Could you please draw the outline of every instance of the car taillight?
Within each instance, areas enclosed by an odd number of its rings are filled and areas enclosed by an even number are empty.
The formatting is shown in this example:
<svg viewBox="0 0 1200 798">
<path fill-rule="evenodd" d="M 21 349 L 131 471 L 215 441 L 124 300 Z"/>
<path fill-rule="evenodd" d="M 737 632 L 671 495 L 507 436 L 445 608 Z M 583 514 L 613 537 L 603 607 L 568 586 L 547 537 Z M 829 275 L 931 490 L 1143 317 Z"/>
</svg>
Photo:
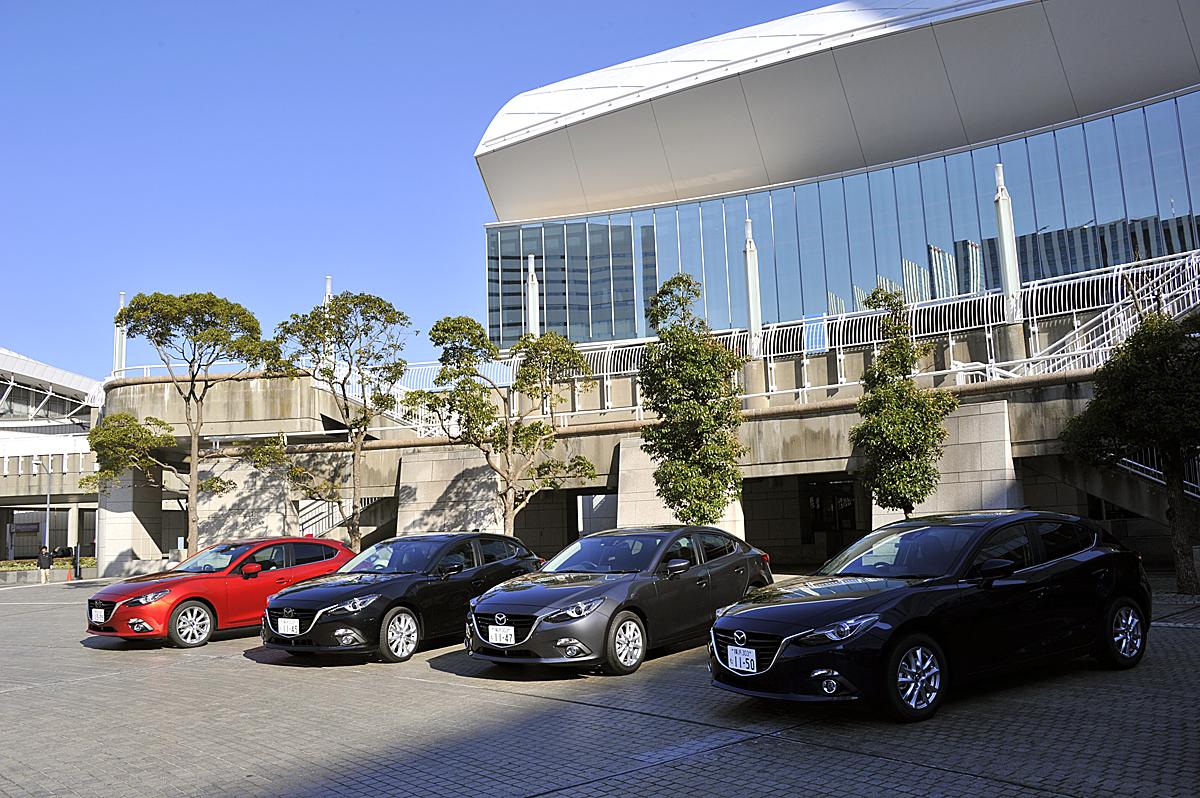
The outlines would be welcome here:
<svg viewBox="0 0 1200 798">
<path fill-rule="evenodd" d="M 538 558 L 537 565 L 538 568 L 542 567 L 545 563 L 547 561 L 543 558 Z"/>
<path fill-rule="evenodd" d="M 765 565 L 770 565 L 770 555 L 762 551 L 760 554 L 762 560 Z"/>
</svg>

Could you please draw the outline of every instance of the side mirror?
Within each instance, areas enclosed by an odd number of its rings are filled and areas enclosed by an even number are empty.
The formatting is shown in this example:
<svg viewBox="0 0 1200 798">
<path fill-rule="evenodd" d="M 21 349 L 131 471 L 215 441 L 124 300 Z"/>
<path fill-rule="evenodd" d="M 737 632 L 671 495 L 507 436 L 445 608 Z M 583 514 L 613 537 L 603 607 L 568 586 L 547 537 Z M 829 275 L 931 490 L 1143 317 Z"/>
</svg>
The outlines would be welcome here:
<svg viewBox="0 0 1200 798">
<path fill-rule="evenodd" d="M 671 578 L 684 574 L 690 569 L 691 565 L 689 561 L 685 559 L 680 558 L 669 560 L 666 564 L 666 572 L 668 577 Z"/>
<path fill-rule="evenodd" d="M 464 568 L 462 563 L 453 563 L 444 565 L 439 568 L 439 574 L 443 579 L 462 572 Z"/>
<path fill-rule="evenodd" d="M 988 559 L 981 564 L 976 574 L 984 580 L 993 580 L 999 578 L 1003 578 L 1012 575 L 1016 569 L 1016 562 L 1005 559 Z"/>
<path fill-rule="evenodd" d="M 252 578 L 257 576 L 262 570 L 262 565 L 259 563 L 252 562 L 243 565 L 241 571 L 243 578 Z"/>
</svg>

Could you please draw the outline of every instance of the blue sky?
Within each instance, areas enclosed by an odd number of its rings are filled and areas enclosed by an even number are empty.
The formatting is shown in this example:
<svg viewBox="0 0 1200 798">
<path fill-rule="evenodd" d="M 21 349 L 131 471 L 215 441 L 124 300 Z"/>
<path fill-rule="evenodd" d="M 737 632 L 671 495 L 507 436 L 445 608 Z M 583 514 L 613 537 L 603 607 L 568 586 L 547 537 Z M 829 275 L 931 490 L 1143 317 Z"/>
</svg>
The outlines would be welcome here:
<svg viewBox="0 0 1200 798">
<path fill-rule="evenodd" d="M 483 318 L 485 299 L 482 225 L 495 219 L 472 155 L 484 130 L 503 102 L 524 90 L 673 46 L 822 5 L 818 2 L 703 3 L 610 0 L 603 4 L 266 0 L 250 2 L 0 1 L 0 346 L 94 377 L 104 377 L 111 364 L 111 321 L 119 293 L 212 291 L 247 305 L 269 332 L 280 319 L 319 302 L 326 273 L 334 276 L 334 288 L 381 294 L 411 315 L 422 334 L 409 344 L 410 360 L 432 359 L 436 354 L 423 335 L 437 318 L 455 313 Z M 154 362 L 153 352 L 130 341 L 129 364 Z"/>
</svg>

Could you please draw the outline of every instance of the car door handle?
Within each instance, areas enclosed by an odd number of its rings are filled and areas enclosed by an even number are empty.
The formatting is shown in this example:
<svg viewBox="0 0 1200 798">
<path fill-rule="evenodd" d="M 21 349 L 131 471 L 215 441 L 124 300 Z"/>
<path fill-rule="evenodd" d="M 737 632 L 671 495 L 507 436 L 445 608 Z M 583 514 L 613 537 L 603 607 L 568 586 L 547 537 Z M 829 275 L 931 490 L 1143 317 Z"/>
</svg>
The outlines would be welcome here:
<svg viewBox="0 0 1200 798">
<path fill-rule="evenodd" d="M 745 566 L 736 567 L 734 573 L 739 575 L 743 574 L 747 571 L 746 570 Z"/>
<path fill-rule="evenodd" d="M 1053 592 L 1055 589 L 1052 585 L 1033 589 L 1032 594 L 1035 599 L 1041 599 Z"/>
<path fill-rule="evenodd" d="M 707 586 L 708 582 L 707 578 L 701 578 L 696 581 L 697 586 L 702 588 Z"/>
<path fill-rule="evenodd" d="M 484 581 L 483 579 L 476 579 L 471 582 L 472 587 L 477 589 L 483 587 Z"/>
<path fill-rule="evenodd" d="M 283 577 L 275 578 L 275 582 L 278 584 L 288 584 L 290 580 Z"/>
</svg>

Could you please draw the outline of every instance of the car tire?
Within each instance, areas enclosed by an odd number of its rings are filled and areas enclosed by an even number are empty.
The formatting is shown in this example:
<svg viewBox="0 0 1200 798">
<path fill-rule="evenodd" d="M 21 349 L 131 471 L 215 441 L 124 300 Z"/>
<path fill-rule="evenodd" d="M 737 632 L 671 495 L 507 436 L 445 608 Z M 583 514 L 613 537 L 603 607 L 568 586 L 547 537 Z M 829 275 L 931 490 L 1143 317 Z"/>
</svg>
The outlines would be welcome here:
<svg viewBox="0 0 1200 798">
<path fill-rule="evenodd" d="M 206 604 L 194 600 L 180 603 L 171 614 L 168 623 L 168 636 L 173 645 L 180 648 L 193 648 L 205 645 L 210 640 L 216 624 L 214 613 Z"/>
<path fill-rule="evenodd" d="M 885 661 L 882 686 L 883 708 L 893 719 L 902 722 L 919 722 L 932 717 L 943 702 L 948 685 L 948 672 L 945 655 L 935 639 L 925 634 L 910 634 L 899 640 L 891 649 Z"/>
<path fill-rule="evenodd" d="M 606 636 L 605 657 L 601 670 L 610 675 L 629 675 L 636 671 L 645 659 L 647 648 L 647 637 L 645 627 L 640 617 L 631 611 L 622 611 L 612 619 Z"/>
<path fill-rule="evenodd" d="M 380 626 L 378 649 L 379 656 L 385 663 L 397 663 L 404 662 L 411 658 L 416 651 L 421 639 L 419 620 L 412 611 L 404 607 L 397 607 L 388 611 L 384 616 Z"/>
<path fill-rule="evenodd" d="M 1107 668 L 1121 670 L 1134 667 L 1141 661 L 1146 649 L 1149 627 L 1142 608 L 1136 601 L 1127 596 L 1116 596 L 1106 607 L 1101 619 L 1100 631 L 1095 654 L 1097 660 Z"/>
</svg>

